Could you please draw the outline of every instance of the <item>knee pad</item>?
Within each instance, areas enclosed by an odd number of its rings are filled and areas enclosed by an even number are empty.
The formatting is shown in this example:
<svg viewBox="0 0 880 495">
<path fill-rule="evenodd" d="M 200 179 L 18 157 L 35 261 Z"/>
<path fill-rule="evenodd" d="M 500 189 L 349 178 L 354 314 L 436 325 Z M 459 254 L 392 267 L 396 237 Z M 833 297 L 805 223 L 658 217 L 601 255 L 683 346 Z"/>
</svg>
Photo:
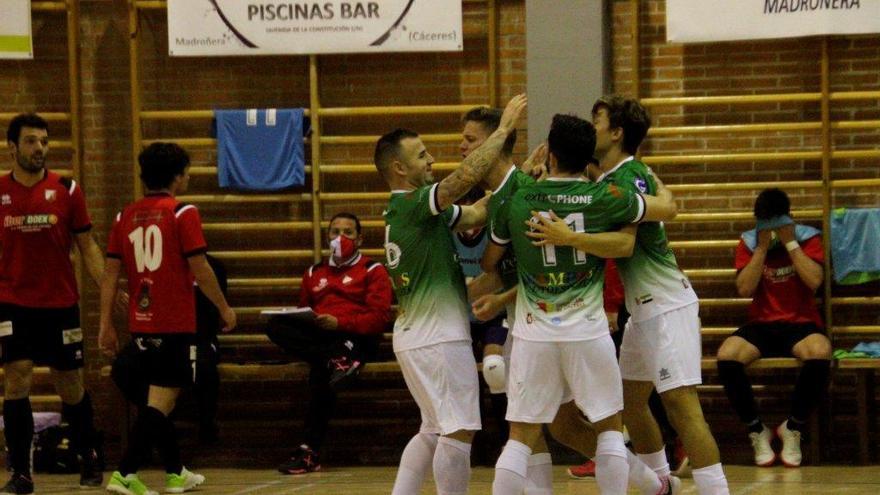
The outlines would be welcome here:
<svg viewBox="0 0 880 495">
<path fill-rule="evenodd" d="M 483 376 L 490 389 L 490 393 L 499 394 L 505 392 L 506 378 L 506 364 L 504 358 L 499 355 L 489 355 L 484 357 L 483 362 Z"/>
</svg>

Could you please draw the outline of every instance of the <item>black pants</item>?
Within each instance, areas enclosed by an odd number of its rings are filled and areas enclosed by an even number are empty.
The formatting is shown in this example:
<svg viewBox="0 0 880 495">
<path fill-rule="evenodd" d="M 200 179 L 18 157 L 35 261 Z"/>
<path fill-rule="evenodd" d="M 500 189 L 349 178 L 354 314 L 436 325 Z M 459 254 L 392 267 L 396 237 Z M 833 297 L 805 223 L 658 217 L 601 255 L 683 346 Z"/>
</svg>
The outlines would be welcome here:
<svg viewBox="0 0 880 495">
<path fill-rule="evenodd" d="M 369 336 L 339 331 L 329 331 L 309 326 L 305 327 L 281 315 L 271 318 L 266 332 L 270 339 L 291 355 L 310 364 L 309 386 L 310 398 L 306 415 L 303 437 L 303 442 L 315 451 L 319 451 L 324 441 L 329 423 L 334 411 L 336 402 L 336 392 L 329 384 L 331 373 L 328 363 L 330 359 L 345 356 L 363 363 L 375 358 L 381 336 Z"/>
<path fill-rule="evenodd" d="M 219 361 L 218 342 L 215 336 L 204 336 L 197 334 L 196 339 L 197 352 L 196 365 L 196 374 L 193 391 L 198 404 L 200 427 L 205 428 L 214 428 L 217 414 L 219 393 L 219 374 L 217 368 Z M 138 407 L 146 406 L 147 402 L 149 386 L 149 379 L 139 359 L 136 345 L 133 340 L 118 354 L 112 366 L 111 375 L 115 383 L 127 400 Z"/>
</svg>

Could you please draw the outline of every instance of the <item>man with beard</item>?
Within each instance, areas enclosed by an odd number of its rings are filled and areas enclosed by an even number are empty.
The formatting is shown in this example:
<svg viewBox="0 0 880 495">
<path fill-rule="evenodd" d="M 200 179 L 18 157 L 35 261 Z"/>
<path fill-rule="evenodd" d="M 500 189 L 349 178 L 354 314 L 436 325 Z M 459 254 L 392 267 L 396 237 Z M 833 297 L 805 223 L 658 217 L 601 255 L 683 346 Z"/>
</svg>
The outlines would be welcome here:
<svg viewBox="0 0 880 495">
<path fill-rule="evenodd" d="M 86 271 L 95 282 L 99 284 L 104 265 L 102 253 L 90 234 L 91 224 L 81 186 L 75 181 L 45 169 L 45 161 L 49 148 L 48 123 L 36 114 L 21 114 L 12 119 L 7 130 L 7 142 L 13 161 L 12 172 L 0 178 L 0 215 L 4 220 L 0 238 L 0 360 L 3 364 L 5 380 L 3 412 L 6 440 L 13 476 L 0 492 L 4 494 L 33 494 L 30 453 L 34 424 L 29 396 L 34 364 L 50 366 L 56 390 L 62 400 L 62 414 L 71 426 L 73 447 L 82 458 L 80 484 L 83 489 L 102 485 L 102 475 L 96 465 L 97 457 L 94 446 L 93 408 L 89 394 L 85 391 L 80 370 L 84 365 L 83 334 L 80 326 L 79 297 L 70 251 L 74 240 L 84 260 Z"/>
</svg>

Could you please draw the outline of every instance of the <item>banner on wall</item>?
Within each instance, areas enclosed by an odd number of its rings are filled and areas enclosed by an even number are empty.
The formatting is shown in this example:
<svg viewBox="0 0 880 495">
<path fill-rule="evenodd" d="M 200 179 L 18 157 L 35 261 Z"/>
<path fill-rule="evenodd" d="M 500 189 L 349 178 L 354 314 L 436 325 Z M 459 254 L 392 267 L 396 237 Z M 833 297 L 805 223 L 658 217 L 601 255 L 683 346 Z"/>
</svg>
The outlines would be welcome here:
<svg viewBox="0 0 880 495">
<path fill-rule="evenodd" d="M 667 0 L 667 42 L 703 42 L 756 39 L 787 38 L 817 35 L 880 33 L 880 0 Z"/>
<path fill-rule="evenodd" d="M 441 51 L 461 51 L 463 44 L 461 0 L 378 0 L 374 1 L 228 0 L 167 0 L 169 47 L 170 56 L 208 56 L 351 53 Z"/>
<path fill-rule="evenodd" d="M 33 52 L 31 22 L 31 9 L 30 0 L 0 0 L 0 59 L 33 59 Z"/>
</svg>

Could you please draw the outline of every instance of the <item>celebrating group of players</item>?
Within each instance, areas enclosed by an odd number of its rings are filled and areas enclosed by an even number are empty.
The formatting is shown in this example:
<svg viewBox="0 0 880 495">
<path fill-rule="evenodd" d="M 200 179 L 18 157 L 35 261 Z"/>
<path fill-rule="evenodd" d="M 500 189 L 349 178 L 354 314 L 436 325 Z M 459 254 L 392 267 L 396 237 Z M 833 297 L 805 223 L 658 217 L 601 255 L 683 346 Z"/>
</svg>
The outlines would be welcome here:
<svg viewBox="0 0 880 495">
<path fill-rule="evenodd" d="M 669 247 L 662 221 L 673 219 L 677 211 L 670 191 L 635 155 L 651 124 L 647 112 L 637 101 L 616 97 L 601 98 L 593 105 L 591 122 L 572 115 L 555 115 L 546 141 L 517 169 L 510 160 L 514 130 L 528 103 L 524 94 L 513 98 L 495 122 L 466 126 L 469 151 L 458 169 L 434 184 L 431 167 L 434 161 L 416 132 L 400 128 L 381 137 L 376 147 L 374 163 L 392 191 L 384 216 L 387 265 L 400 308 L 394 328 L 394 350 L 408 386 L 421 411 L 422 425 L 403 452 L 393 491 L 395 495 L 418 493 L 427 472 L 432 471 L 439 494 L 466 494 L 470 470 L 470 442 L 480 426 L 477 366 L 470 347 L 467 300 L 474 300 L 474 315 L 492 317 L 504 299 L 493 292 L 507 290 L 510 335 L 505 345 L 508 360 L 482 369 L 489 384 L 506 383 L 510 437 L 496 464 L 493 494 L 552 494 L 551 463 L 541 429 L 545 423 L 560 440 L 595 459 L 597 483 L 602 494 L 623 494 L 630 482 L 646 494 L 678 493 L 682 484 L 670 472 L 660 431 L 646 403 L 656 387 L 692 461 L 694 481 L 700 494 L 728 494 L 717 445 L 703 417 L 695 386 L 701 383 L 701 347 L 697 297 Z M 619 366 L 602 303 L 604 258 L 617 258 L 632 318 L 623 339 Z M 462 231 L 485 224 L 493 239 L 481 263 L 488 271 L 466 286 L 456 256 L 451 230 Z M 476 185 L 493 192 L 490 198 L 463 207 L 454 203 Z M 637 455 L 624 446 L 623 423 L 627 425 Z"/>
</svg>

